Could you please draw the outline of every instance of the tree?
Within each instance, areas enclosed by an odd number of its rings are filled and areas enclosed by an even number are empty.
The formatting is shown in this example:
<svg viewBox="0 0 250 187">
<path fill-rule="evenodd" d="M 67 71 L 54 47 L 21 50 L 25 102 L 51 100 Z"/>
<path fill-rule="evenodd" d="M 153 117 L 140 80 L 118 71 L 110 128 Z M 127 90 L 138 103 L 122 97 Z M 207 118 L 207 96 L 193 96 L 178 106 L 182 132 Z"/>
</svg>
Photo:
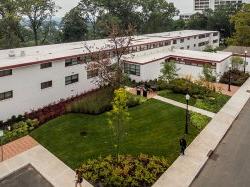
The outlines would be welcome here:
<svg viewBox="0 0 250 187">
<path fill-rule="evenodd" d="M 87 63 L 87 71 L 98 71 L 98 76 L 93 80 L 97 85 L 102 86 L 109 85 L 115 89 L 121 87 L 124 83 L 125 79 L 123 71 L 123 64 L 122 57 L 128 53 L 130 45 L 131 45 L 135 31 L 134 27 L 131 26 L 126 30 L 121 29 L 118 25 L 111 24 L 106 26 L 109 34 L 109 38 L 107 42 L 103 47 L 97 48 L 95 47 L 94 49 L 86 43 L 85 47 L 89 53 L 91 58 L 91 61 Z M 110 49 L 107 53 L 105 49 Z"/>
<path fill-rule="evenodd" d="M 163 0 L 143 0 L 145 1 L 141 1 L 142 5 L 142 11 L 143 29 L 143 33 L 162 32 L 171 30 L 173 17 L 178 14 L 178 12 L 174 6 L 173 3 L 168 3 L 167 1 Z"/>
<path fill-rule="evenodd" d="M 113 130 L 116 144 L 114 145 L 116 150 L 116 158 L 118 164 L 119 162 L 119 155 L 121 138 L 122 138 L 124 130 L 124 127 L 128 120 L 129 116 L 129 114 L 127 104 L 128 98 L 126 90 L 124 88 L 120 88 L 114 91 L 114 98 L 112 104 L 113 108 L 111 112 L 109 114 L 109 124 L 112 129 Z"/>
<path fill-rule="evenodd" d="M 91 28 L 89 33 L 89 37 L 95 39 L 97 36 L 97 22 L 98 16 L 102 15 L 104 10 L 103 9 L 100 5 L 99 1 L 97 0 L 81 0 L 78 5 L 78 7 L 87 23 L 89 23 L 91 24 Z"/>
<path fill-rule="evenodd" d="M 233 56 L 231 60 L 232 65 L 232 69 L 237 70 L 239 70 L 242 65 L 243 65 L 244 61 L 242 57 L 237 56 Z"/>
<path fill-rule="evenodd" d="M 29 22 L 28 26 L 32 29 L 34 37 L 35 45 L 38 45 L 39 43 L 39 38 L 38 33 L 39 35 L 39 30 L 42 26 L 42 24 L 46 21 L 51 21 L 52 16 L 53 16 L 57 9 L 57 8 L 54 1 L 52 0 L 19 0 L 20 2 L 21 12 L 23 16 L 27 16 Z"/>
<path fill-rule="evenodd" d="M 233 16 L 232 17 L 231 21 L 235 26 L 235 32 L 232 37 L 228 40 L 228 43 L 232 45 L 243 46 L 250 46 L 250 8 L 250 4 L 244 4 L 239 12 L 238 12 Z"/>
<path fill-rule="evenodd" d="M 215 52 L 216 54 L 216 49 L 215 49 L 210 45 L 206 45 L 203 51 L 206 52 Z"/>
<path fill-rule="evenodd" d="M 167 62 L 163 63 L 164 67 L 161 70 L 162 76 L 161 74 L 160 79 L 164 81 L 169 82 L 174 79 L 175 79 L 177 75 L 177 71 L 176 62 L 174 61 L 169 61 L 171 62 Z"/>
<path fill-rule="evenodd" d="M 66 14 L 62 21 L 62 40 L 65 42 L 71 42 L 85 40 L 87 37 L 87 31 L 88 33 L 86 21 L 82 14 L 80 9 L 78 7 L 74 7 L 76 8 L 71 9 L 69 13 Z"/>
<path fill-rule="evenodd" d="M 212 82 L 216 81 L 216 77 L 214 75 L 214 71 L 211 66 L 210 64 L 205 64 L 204 63 L 202 72 L 203 76 L 202 74 L 201 79 L 206 80 L 204 81 Z"/>
<path fill-rule="evenodd" d="M 207 28 L 207 17 L 203 14 L 201 13 L 197 13 L 192 15 L 187 23 L 187 25 L 188 29 L 203 30 Z"/>
<path fill-rule="evenodd" d="M 0 48 L 10 48 L 19 47 L 21 42 L 24 42 L 24 39 L 21 33 L 21 27 L 22 27 L 20 23 L 21 18 L 19 14 L 18 13 L 19 9 L 18 5 L 18 1 L 12 0 L 2 0 L 0 4 L 0 18 L 1 16 L 0 23 Z"/>
</svg>

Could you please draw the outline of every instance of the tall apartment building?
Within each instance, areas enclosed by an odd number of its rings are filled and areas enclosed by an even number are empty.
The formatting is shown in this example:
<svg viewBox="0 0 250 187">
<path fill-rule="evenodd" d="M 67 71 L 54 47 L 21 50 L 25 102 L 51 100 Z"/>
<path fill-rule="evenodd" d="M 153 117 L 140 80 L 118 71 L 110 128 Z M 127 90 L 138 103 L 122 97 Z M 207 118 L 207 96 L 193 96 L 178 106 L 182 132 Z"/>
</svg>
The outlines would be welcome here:
<svg viewBox="0 0 250 187">
<path fill-rule="evenodd" d="M 194 0 L 194 10 L 197 11 L 201 11 L 209 8 L 214 10 L 215 9 L 220 5 L 226 5 L 230 4 L 237 5 L 243 3 L 243 1 L 241 0 Z"/>
<path fill-rule="evenodd" d="M 0 50 L 0 120 L 5 120 L 9 118 L 13 115 L 17 115 L 46 106 L 54 102 L 84 93 L 96 88 L 96 86 L 93 82 L 97 75 L 95 71 L 88 71 L 86 63 L 91 61 L 91 56 L 85 45 L 91 46 L 92 51 L 103 49 L 111 57 L 114 55 L 112 49 L 105 47 L 110 41 L 107 39 L 89 41 L 69 43 L 21 48 L 11 50 Z M 129 53 L 135 53 L 143 52 L 147 53 L 152 49 L 159 49 L 164 47 L 180 49 L 199 51 L 203 50 L 208 45 L 215 47 L 219 46 L 219 33 L 216 31 L 201 31 L 185 30 L 179 31 L 135 36 L 129 49 Z M 144 73 L 140 66 L 125 66 L 125 71 L 129 74 L 135 74 L 139 77 Z M 149 69 L 145 71 L 154 71 Z M 148 79 L 151 77 L 146 77 Z M 145 78 L 144 74 L 143 79 Z"/>
</svg>

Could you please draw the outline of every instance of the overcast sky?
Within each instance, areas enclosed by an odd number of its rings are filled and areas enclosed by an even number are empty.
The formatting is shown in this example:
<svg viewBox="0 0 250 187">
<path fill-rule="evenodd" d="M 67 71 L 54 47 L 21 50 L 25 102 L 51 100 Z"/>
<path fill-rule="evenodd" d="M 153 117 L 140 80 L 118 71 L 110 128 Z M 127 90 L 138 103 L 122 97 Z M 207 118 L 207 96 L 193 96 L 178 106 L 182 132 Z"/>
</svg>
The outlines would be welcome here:
<svg viewBox="0 0 250 187">
<path fill-rule="evenodd" d="M 74 7 L 75 7 L 80 0 L 55 0 L 56 4 L 60 6 L 61 8 L 57 14 L 58 17 L 63 17 L 65 14 L 67 12 Z M 179 9 L 181 13 L 192 13 L 193 11 L 193 0 L 168 0 L 169 2 L 173 2 L 177 8 L 178 9 Z M 243 2 L 250 2 L 250 0 L 243 0 Z"/>
</svg>

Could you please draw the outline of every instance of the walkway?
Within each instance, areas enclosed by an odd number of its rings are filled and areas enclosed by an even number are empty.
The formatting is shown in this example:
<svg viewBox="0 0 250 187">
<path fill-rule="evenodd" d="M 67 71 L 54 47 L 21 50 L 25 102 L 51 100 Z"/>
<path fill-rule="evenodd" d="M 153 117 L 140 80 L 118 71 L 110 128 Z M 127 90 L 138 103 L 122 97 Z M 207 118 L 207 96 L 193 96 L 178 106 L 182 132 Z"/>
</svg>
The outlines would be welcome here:
<svg viewBox="0 0 250 187">
<path fill-rule="evenodd" d="M 250 114 L 249 116 L 250 108 L 250 99 L 239 116 L 238 119 L 234 122 L 232 127 L 208 161 L 202 171 L 194 182 L 192 187 L 212 187 L 242 187 L 250 185 L 250 164 L 249 160 L 250 156 L 250 140 L 249 142 L 250 127 L 249 123 L 250 119 Z"/>
<path fill-rule="evenodd" d="M 17 155 L 30 149 L 34 147 L 39 144 L 34 140 L 34 139 L 29 136 L 26 136 L 19 139 L 9 143 L 5 145 L 3 145 L 3 160 L 6 160 L 11 158 Z M 0 162 L 2 157 L 2 152 L 0 148 Z"/>
<path fill-rule="evenodd" d="M 224 95 L 232 96 L 237 92 L 240 87 L 231 85 L 231 91 L 228 91 L 228 86 L 227 84 L 217 83 L 213 83 L 213 84 L 215 87 L 217 91 L 221 91 Z"/>
<path fill-rule="evenodd" d="M 168 99 L 157 95 L 153 97 L 153 98 L 169 104 L 185 109 L 186 109 L 186 104 L 181 103 L 170 99 Z M 195 112 L 209 117 L 212 118 L 215 116 L 215 113 L 214 113 L 204 110 L 191 106 L 189 106 L 189 110 Z"/>
<path fill-rule="evenodd" d="M 248 92 L 250 89 L 250 78 L 245 83 L 217 114 L 199 135 L 195 139 L 187 148 L 185 156 L 181 156 L 177 158 L 177 159 L 160 178 L 152 187 L 187 187 L 191 185 L 195 178 L 199 173 L 207 161 L 209 157 L 208 156 L 211 152 L 211 151 L 215 150 L 218 145 L 230 128 L 232 124 L 239 114 L 249 99 L 250 97 L 250 93 Z M 231 142 L 234 146 L 234 151 L 228 152 L 228 154 L 237 154 L 237 145 L 235 142 Z M 247 155 L 240 155 L 243 157 L 247 157 Z M 250 149 L 246 145 L 245 149 Z M 240 138 L 241 134 L 237 136 Z"/>
</svg>

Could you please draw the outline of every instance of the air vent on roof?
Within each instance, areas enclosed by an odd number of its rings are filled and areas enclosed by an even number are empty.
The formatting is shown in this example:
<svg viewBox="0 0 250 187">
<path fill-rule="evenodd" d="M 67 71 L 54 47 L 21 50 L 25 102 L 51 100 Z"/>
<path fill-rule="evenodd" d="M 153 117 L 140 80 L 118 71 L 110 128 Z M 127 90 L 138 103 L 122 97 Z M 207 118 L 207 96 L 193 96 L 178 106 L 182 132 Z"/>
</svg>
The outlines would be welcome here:
<svg viewBox="0 0 250 187">
<path fill-rule="evenodd" d="M 21 57 L 25 56 L 25 51 L 21 51 L 20 54 Z"/>
<path fill-rule="evenodd" d="M 9 57 L 15 57 L 15 51 L 14 50 L 10 50 L 9 53 Z"/>
</svg>

